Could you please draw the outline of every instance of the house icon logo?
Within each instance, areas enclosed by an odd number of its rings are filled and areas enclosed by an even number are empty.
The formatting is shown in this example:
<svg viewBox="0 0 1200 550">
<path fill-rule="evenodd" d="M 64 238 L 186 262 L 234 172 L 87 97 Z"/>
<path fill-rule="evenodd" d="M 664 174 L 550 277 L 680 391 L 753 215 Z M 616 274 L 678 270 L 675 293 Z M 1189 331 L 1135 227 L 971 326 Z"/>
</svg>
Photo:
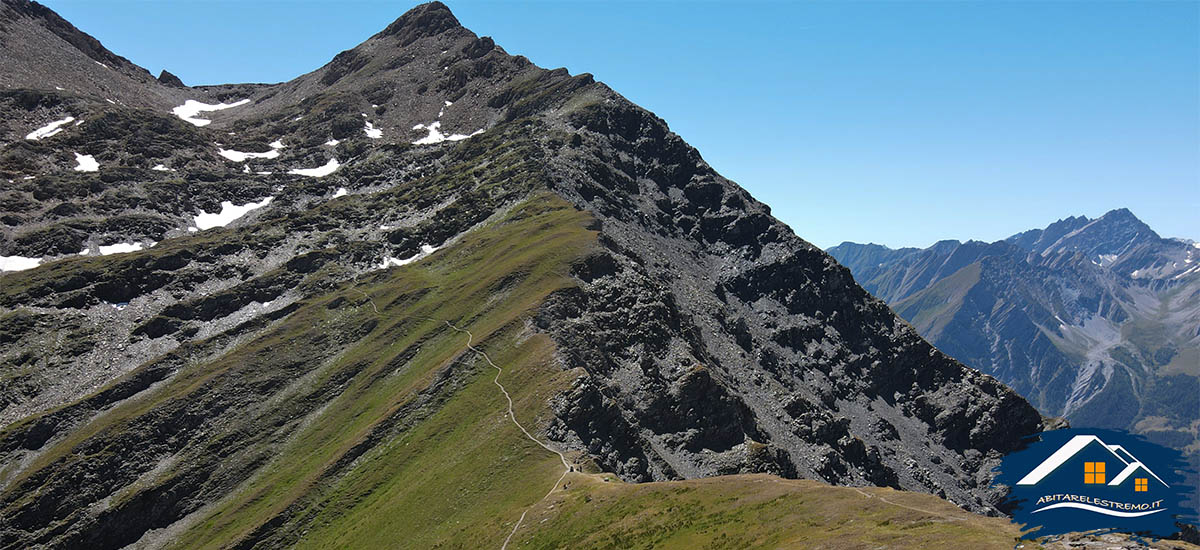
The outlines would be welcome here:
<svg viewBox="0 0 1200 550">
<path fill-rule="evenodd" d="M 1024 449 L 1004 458 L 995 483 L 1010 488 L 1008 503 L 1015 521 L 1037 530 L 1035 537 L 1077 531 L 1107 530 L 1166 537 L 1178 531 L 1176 522 L 1196 512 L 1185 505 L 1187 488 L 1181 477 L 1186 464 L 1178 451 L 1159 446 L 1128 434 L 1113 431 L 1068 429 L 1042 433 Z"/>
<path fill-rule="evenodd" d="M 1171 488 L 1166 482 L 1120 445 L 1109 445 L 1095 435 L 1076 435 L 1016 483 L 1020 486 L 1035 486 L 1052 476 L 1064 479 L 1072 475 L 1084 485 L 1098 488 L 1103 485 L 1106 491 L 1088 491 L 1116 498 L 1127 492 L 1140 493 L 1148 495 L 1153 492 L 1150 488 Z M 1034 513 L 1063 508 L 1073 508 L 1116 517 L 1140 517 L 1165 511 L 1161 500 L 1124 508 L 1120 502 L 1103 502 L 1103 506 L 1088 501 L 1069 500 L 1060 502 L 1043 502 L 1044 506 L 1034 509 Z"/>
</svg>

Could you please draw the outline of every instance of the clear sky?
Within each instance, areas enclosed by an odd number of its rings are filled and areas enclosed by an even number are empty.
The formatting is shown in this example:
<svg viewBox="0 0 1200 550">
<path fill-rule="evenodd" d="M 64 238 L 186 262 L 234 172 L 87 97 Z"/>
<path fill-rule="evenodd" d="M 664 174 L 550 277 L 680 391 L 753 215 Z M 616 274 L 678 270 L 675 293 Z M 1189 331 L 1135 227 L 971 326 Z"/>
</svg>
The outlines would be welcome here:
<svg viewBox="0 0 1200 550">
<path fill-rule="evenodd" d="M 465 26 L 544 67 L 589 73 L 664 119 L 718 171 L 744 186 L 801 236 L 822 247 L 851 241 L 922 247 L 945 238 L 994 240 L 1071 215 L 1095 216 L 1125 206 L 1163 235 L 1200 239 L 1200 2 L 788 2 L 754 3 L 446 2 Z M 378 31 L 416 3 L 395 1 L 297 1 L 285 2 L 41 0 L 115 52 L 156 73 L 165 67 L 189 84 L 284 81 L 314 69 Z"/>
</svg>

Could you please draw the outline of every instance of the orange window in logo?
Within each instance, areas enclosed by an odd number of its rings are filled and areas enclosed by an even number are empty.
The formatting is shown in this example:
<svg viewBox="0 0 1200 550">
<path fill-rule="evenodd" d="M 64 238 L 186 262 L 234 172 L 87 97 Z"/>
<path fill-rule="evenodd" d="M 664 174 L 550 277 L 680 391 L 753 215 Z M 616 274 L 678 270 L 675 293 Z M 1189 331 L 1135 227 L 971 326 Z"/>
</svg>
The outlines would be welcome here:
<svg viewBox="0 0 1200 550">
<path fill-rule="evenodd" d="M 1148 492 L 1148 478 L 1135 478 L 1135 492 Z"/>
<path fill-rule="evenodd" d="M 1085 462 L 1084 467 L 1084 484 L 1106 484 L 1105 462 Z"/>
</svg>

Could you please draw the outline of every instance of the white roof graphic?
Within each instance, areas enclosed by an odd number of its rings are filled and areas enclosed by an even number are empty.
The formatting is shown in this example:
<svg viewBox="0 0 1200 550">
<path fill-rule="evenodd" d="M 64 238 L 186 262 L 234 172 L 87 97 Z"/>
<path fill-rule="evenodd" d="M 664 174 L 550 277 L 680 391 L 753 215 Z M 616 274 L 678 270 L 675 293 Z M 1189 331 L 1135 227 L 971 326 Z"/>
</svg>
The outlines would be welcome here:
<svg viewBox="0 0 1200 550">
<path fill-rule="evenodd" d="M 1134 472 L 1140 469 L 1152 476 L 1166 487 L 1167 484 L 1134 456 L 1119 445 L 1107 445 L 1095 435 L 1076 435 L 1025 476 L 1018 481 L 1016 485 L 1033 485 L 1039 482 L 1091 443 L 1096 442 L 1111 453 L 1123 466 L 1123 470 L 1109 482 L 1108 486 L 1117 486 L 1123 482 Z"/>
</svg>

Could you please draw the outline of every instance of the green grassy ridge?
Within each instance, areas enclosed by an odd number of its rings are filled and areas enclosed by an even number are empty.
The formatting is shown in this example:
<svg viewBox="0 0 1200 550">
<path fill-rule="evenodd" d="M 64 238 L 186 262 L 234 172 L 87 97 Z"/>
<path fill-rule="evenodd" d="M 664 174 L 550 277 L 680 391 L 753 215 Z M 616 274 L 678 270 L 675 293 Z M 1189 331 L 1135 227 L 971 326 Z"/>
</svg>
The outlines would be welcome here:
<svg viewBox="0 0 1200 550">
<path fill-rule="evenodd" d="M 336 451 L 315 465 L 322 466 L 355 443 L 350 437 L 361 433 L 379 419 L 363 412 L 363 405 L 388 405 L 381 410 L 390 410 L 404 395 L 394 390 L 406 383 L 415 390 L 427 386 L 433 362 L 418 359 L 398 377 L 381 376 L 381 371 L 397 369 L 388 361 L 409 346 L 396 342 L 396 333 L 413 334 L 412 344 L 431 339 L 429 333 L 437 333 L 425 353 L 461 354 L 466 340 L 438 323 L 419 319 L 434 316 L 460 321 L 479 317 L 472 326 L 491 318 L 486 312 L 498 309 L 517 316 L 568 281 L 563 275 L 573 259 L 595 239 L 584 227 L 590 219 L 548 195 L 540 195 L 514 211 L 510 217 L 419 264 L 376 273 L 356 289 L 346 286 L 326 298 L 307 301 L 291 316 L 259 337 L 218 360 L 189 366 L 159 389 L 130 398 L 45 451 L 17 478 L 5 500 L 13 513 L 62 488 L 60 481 L 100 459 L 114 460 L 124 434 L 157 416 L 171 416 L 179 406 L 213 399 L 213 392 L 277 381 L 263 379 L 272 369 L 312 369 L 312 364 L 291 360 L 292 348 L 304 348 L 301 353 L 335 353 L 330 337 L 370 326 L 365 335 L 331 365 L 320 365 L 316 372 L 292 371 L 287 376 L 312 378 L 305 387 L 290 389 L 276 410 L 253 411 L 254 403 L 233 403 L 248 410 L 232 426 L 182 450 L 189 460 L 206 460 L 197 449 L 211 451 L 239 443 L 239 433 L 260 424 L 277 431 L 289 416 L 305 412 L 302 401 L 316 397 L 330 383 L 345 379 L 346 389 L 341 393 L 353 414 L 343 422 L 313 422 L 309 426 L 326 427 L 328 441 L 297 436 L 307 455 Z M 185 466 L 163 472 L 145 487 L 121 490 L 112 507 L 136 502 L 143 490 L 170 488 L 175 479 L 189 475 Z M 231 454 L 258 453 L 242 459 L 249 466 L 275 453 L 276 441 L 259 438 L 248 442 L 264 448 Z M 383 311 L 403 313 L 390 322 L 374 315 L 358 291 L 368 292 Z M 141 472 L 131 471 L 126 478 L 111 483 L 128 483 Z M 500 290 L 513 300 L 490 300 Z M 335 403 L 326 409 L 340 412 L 342 403 Z M 54 487 L 38 488 L 42 483 L 57 483 Z M 482 339 L 488 332 L 473 328 Z"/>
<path fill-rule="evenodd" d="M 570 474 L 565 488 L 533 508 L 509 547 L 525 550 L 568 548 L 607 550 L 657 549 L 661 550 L 811 548 L 836 549 L 881 548 L 963 548 L 1012 549 L 1020 537 L 1020 528 L 1005 519 L 980 516 L 966 512 L 938 497 L 883 488 L 853 488 L 832 486 L 809 480 L 787 480 L 763 474 L 725 476 L 694 480 L 638 484 L 624 484 L 611 475 Z"/>
<path fill-rule="evenodd" d="M 379 449 L 367 452 L 348 473 L 331 479 L 325 476 L 345 453 L 429 384 L 440 370 L 459 361 L 465 352 L 466 337 L 445 327 L 438 319 L 451 320 L 475 332 L 477 343 L 487 349 L 492 338 L 507 340 L 522 329 L 524 316 L 550 293 L 570 283 L 563 275 L 595 238 L 584 228 L 589 219 L 558 200 L 541 194 L 513 211 L 508 220 L 464 237 L 459 244 L 415 265 L 392 270 L 384 280 L 368 280 L 329 299 L 356 300 L 360 314 L 374 316 L 372 302 L 379 310 L 380 326 L 340 360 L 349 362 L 365 356 L 376 357 L 323 412 L 295 436 L 275 461 L 179 539 L 180 547 L 219 548 L 260 531 L 260 526 L 286 513 L 313 519 L 310 534 L 300 544 L 345 536 L 339 526 L 372 521 L 375 499 L 402 502 L 413 524 L 389 516 L 384 523 L 400 531 L 435 535 L 415 512 L 448 514 L 466 507 L 453 499 L 462 493 L 453 489 L 472 479 L 483 480 L 479 489 L 496 511 L 533 500 L 518 489 L 527 478 L 553 474 L 556 457 L 525 439 L 512 423 L 490 426 L 503 418 L 504 399 L 492 382 L 492 369 L 479 370 L 425 422 L 413 426 Z M 491 351 L 498 364 L 511 366 L 519 418 L 524 403 L 544 403 L 556 386 L 546 382 L 564 374 L 550 364 L 550 344 L 541 336 Z M 476 475 L 494 461 L 498 463 L 514 449 L 546 459 L 536 462 L 517 461 L 523 473 L 512 476 Z M 425 290 L 420 299 L 410 303 L 402 299 L 416 289 Z M 407 364 L 398 369 L 390 360 L 406 352 Z M 418 447 L 397 444 L 410 437 L 422 442 Z M 552 477 L 533 492 L 548 490 Z M 398 482 L 411 489 L 394 494 Z"/>
</svg>

